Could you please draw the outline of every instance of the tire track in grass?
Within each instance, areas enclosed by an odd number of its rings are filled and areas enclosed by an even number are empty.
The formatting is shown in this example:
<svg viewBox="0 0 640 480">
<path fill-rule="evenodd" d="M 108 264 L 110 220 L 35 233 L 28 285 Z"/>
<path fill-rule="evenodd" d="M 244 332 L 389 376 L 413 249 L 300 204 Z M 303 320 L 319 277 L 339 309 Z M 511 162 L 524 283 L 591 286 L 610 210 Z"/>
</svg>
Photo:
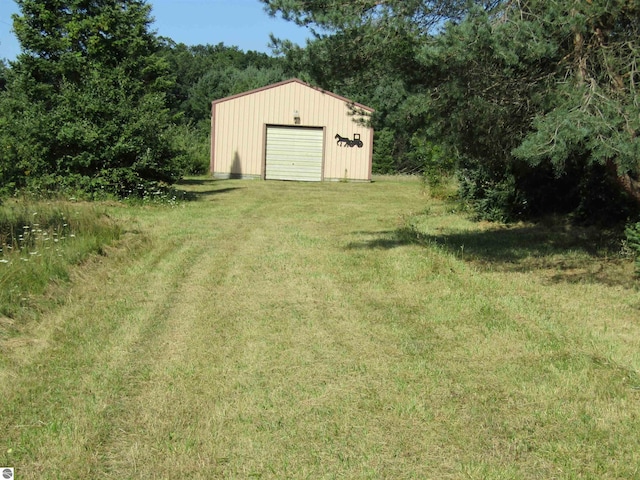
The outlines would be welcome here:
<svg viewBox="0 0 640 480">
<path fill-rule="evenodd" d="M 96 266 L 78 287 L 64 307 L 40 326 L 39 333 L 52 339 L 32 361 L 23 360 L 21 376 L 32 381 L 13 386 L 13 405 L 25 405 L 24 409 L 16 408 L 5 417 L 15 421 L 8 428 L 20 429 L 20 439 L 9 439 L 7 449 L 19 463 L 27 466 L 20 470 L 24 478 L 40 478 L 43 474 L 64 476 L 64 471 L 73 471 L 86 477 L 111 475 L 113 454 L 107 445 L 120 443 L 129 424 L 119 418 L 132 420 L 128 413 L 136 398 L 151 385 L 155 364 L 162 363 L 165 356 L 187 342 L 184 333 L 192 330 L 179 310 L 184 306 L 179 297 L 186 291 L 195 293 L 198 287 L 185 281 L 193 277 L 203 253 L 210 245 L 203 241 L 193 241 L 193 234 L 173 228 L 155 228 L 162 234 L 151 243 L 149 252 L 134 259 L 124 259 L 130 266 L 119 268 L 108 260 Z M 217 264 L 215 274 L 224 276 L 225 264 Z M 20 395 L 37 401 L 21 402 L 14 397 Z M 46 390 L 46 384 L 56 385 L 56 391 Z M 187 289 L 179 288 L 184 281 Z"/>
<path fill-rule="evenodd" d="M 253 223 L 248 236 L 241 241 L 233 239 L 236 248 L 232 254 L 218 256 L 216 261 L 230 266 L 226 278 L 210 286 L 211 298 L 205 303 L 209 316 L 193 311 L 186 315 L 197 320 L 191 323 L 190 348 L 178 350 L 158 363 L 151 383 L 157 388 L 144 392 L 137 406 L 140 410 L 134 417 L 143 416 L 145 427 L 126 442 L 128 453 L 113 456 L 128 459 L 120 466 L 125 472 L 127 464 L 154 465 L 150 457 L 156 458 L 157 468 L 171 468 L 193 478 L 210 478 L 217 475 L 243 476 L 271 471 L 286 474 L 279 459 L 291 454 L 290 473 L 317 465 L 309 471 L 319 473 L 322 458 L 328 450 L 346 450 L 355 458 L 359 442 L 356 438 L 363 429 L 348 422 L 349 411 L 338 412 L 334 403 L 337 397 L 356 402 L 360 390 L 369 395 L 375 393 L 375 378 L 386 368 L 379 357 L 364 359 L 362 354 L 376 349 L 372 338 L 361 323 L 354 323 L 336 285 L 323 274 L 322 259 L 316 269 L 320 280 L 308 282 L 301 281 L 310 271 L 308 258 L 286 242 L 295 242 L 299 235 L 283 236 L 281 226 Z M 206 283 L 212 272 L 204 269 L 192 272 L 195 283 Z M 340 419 L 326 424 L 326 417 L 331 413 Z M 311 447 L 304 451 L 298 445 L 306 443 Z M 156 451 L 165 452 L 161 460 L 157 459 Z M 196 452 L 200 463 L 192 463 Z M 330 437 L 337 434 L 342 438 L 334 441 Z M 185 313 L 184 308 L 176 306 L 177 312 Z M 150 471 L 139 471 L 141 475 L 151 475 Z M 214 272 L 218 263 L 210 262 Z M 145 451 L 140 445 L 153 446 Z"/>
<path fill-rule="evenodd" d="M 187 358 L 198 330 L 193 323 L 208 319 L 212 308 L 208 284 L 219 276 L 225 276 L 230 265 L 211 253 L 211 223 L 204 223 L 197 228 L 193 225 L 178 235 L 176 243 L 190 245 L 189 256 L 179 263 L 174 260 L 169 272 L 158 272 L 158 281 L 150 283 L 146 289 L 148 309 L 143 311 L 143 315 L 148 315 L 148 322 L 161 322 L 162 328 L 151 327 L 143 337 L 145 342 L 131 360 L 144 366 L 143 377 L 138 388 L 134 389 L 124 400 L 120 414 L 111 420 L 111 429 L 116 432 L 102 446 L 102 457 L 99 467 L 100 474 L 107 477 L 120 478 L 141 473 L 135 465 L 143 465 L 150 477 L 158 474 L 158 452 L 163 451 L 167 461 L 172 458 L 172 441 L 176 441 L 175 432 L 179 430 L 175 425 L 181 426 L 182 411 L 179 406 L 184 405 L 181 393 L 198 396 L 198 392 L 186 391 L 185 381 L 193 372 L 193 366 Z M 243 228 L 226 231 L 218 227 L 215 235 L 232 253 L 236 247 L 231 238 L 241 243 Z M 175 462 L 168 462 L 167 468 L 176 469 Z M 175 231 L 169 230 L 169 235 L 175 235 Z"/>
<path fill-rule="evenodd" d="M 217 343 L 220 339 L 234 336 L 234 325 L 218 315 L 219 303 L 228 300 L 217 295 L 215 286 L 227 277 L 235 275 L 233 259 L 237 257 L 239 246 L 243 246 L 255 225 L 228 222 L 222 231 L 217 233 L 217 247 L 214 252 L 206 239 L 196 240 L 200 245 L 198 253 L 173 284 L 170 297 L 164 304 L 161 313 L 166 320 L 166 328 L 157 334 L 146 350 L 151 359 L 145 386 L 128 399 L 124 414 L 115 420 L 121 435 L 113 438 L 105 447 L 105 473 L 117 478 L 122 475 L 152 476 L 163 470 L 180 471 L 190 476 L 207 470 L 201 462 L 194 462 L 195 447 L 202 447 L 201 433 L 195 434 L 207 411 L 206 405 L 209 394 L 201 379 L 210 370 L 221 364 L 220 357 L 226 350 Z M 157 459 L 159 451 L 163 451 L 162 460 Z M 199 456 L 208 454 L 206 448 Z M 132 466 L 138 466 L 132 473 Z"/>
<path fill-rule="evenodd" d="M 12 403 L 23 407 L 13 413 L 8 429 L 31 441 L 26 445 L 14 438 L 15 453 L 25 453 L 21 475 L 25 478 L 39 478 L 43 473 L 49 476 L 64 475 L 65 469 L 93 475 L 101 460 L 101 446 L 114 432 L 111 426 L 112 419 L 121 413 L 124 399 L 141 386 L 140 379 L 145 377 L 148 366 L 145 357 L 147 345 L 164 326 L 165 320 L 158 308 L 151 308 L 167 290 L 163 282 L 176 269 L 175 264 L 189 263 L 192 256 L 191 247 L 178 250 L 169 247 L 153 251 L 131 267 L 115 274 L 106 274 L 100 288 L 91 282 L 80 287 L 66 306 L 56 313 L 52 321 L 56 328 L 49 345 L 30 365 L 24 365 L 22 378 L 29 378 L 28 382 L 14 386 L 16 394 L 22 396 L 26 401 L 14 399 Z M 102 268 L 109 266 L 107 261 L 92 272 L 97 275 L 105 274 Z M 146 264 L 155 264 L 154 273 L 147 272 Z M 64 452 L 64 460 L 58 456 Z"/>
<path fill-rule="evenodd" d="M 20 465 L 23 478 L 41 478 L 43 473 L 54 476 L 66 470 L 94 474 L 98 470 L 104 471 L 104 444 L 121 435 L 114 421 L 127 407 L 127 399 L 141 389 L 147 388 L 151 367 L 168 343 L 161 345 L 159 340 L 168 327 L 168 314 L 181 292 L 176 287 L 189 275 L 208 245 L 203 242 L 182 242 L 189 232 L 176 234 L 174 227 L 147 244 L 148 250 L 135 258 L 107 259 L 83 268 L 83 276 L 64 307 L 44 318 L 33 334 L 47 339 L 37 354 L 21 355 L 20 351 L 14 351 L 20 380 L 8 388 L 7 402 L 12 408 L 0 421 L 12 435 L 5 436 L 6 449 Z M 224 272 L 221 265 L 217 273 Z"/>
</svg>

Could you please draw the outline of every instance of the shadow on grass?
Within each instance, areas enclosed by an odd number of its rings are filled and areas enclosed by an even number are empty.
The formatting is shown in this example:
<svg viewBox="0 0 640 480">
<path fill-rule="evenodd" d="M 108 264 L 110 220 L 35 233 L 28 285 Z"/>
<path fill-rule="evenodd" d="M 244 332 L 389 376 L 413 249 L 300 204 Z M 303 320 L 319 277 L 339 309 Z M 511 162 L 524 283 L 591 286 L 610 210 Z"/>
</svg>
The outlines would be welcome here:
<svg viewBox="0 0 640 480">
<path fill-rule="evenodd" d="M 358 235 L 370 236 L 368 240 L 348 243 L 347 249 L 390 249 L 408 245 L 420 245 L 426 247 L 439 248 L 480 269 L 487 271 L 528 273 L 537 272 L 552 281 L 601 283 L 609 285 L 630 285 L 636 282 L 633 276 L 630 260 L 621 255 L 620 235 L 616 232 L 556 223 L 498 228 L 492 230 L 433 234 L 425 234 L 409 226 L 398 229 L 373 232 L 353 232 Z"/>
<path fill-rule="evenodd" d="M 211 185 L 216 181 L 214 179 L 202 178 L 183 178 L 175 184 L 178 186 L 196 186 Z"/>
<path fill-rule="evenodd" d="M 179 192 L 182 199 L 190 201 L 197 201 L 209 197 L 245 188 L 243 187 L 225 187 L 223 182 L 219 180 L 200 178 L 190 178 L 188 179 L 182 179 L 174 185 L 174 189 Z"/>
<path fill-rule="evenodd" d="M 400 229 L 396 230 L 368 231 L 356 231 L 351 233 L 361 236 L 374 237 L 366 240 L 347 244 L 346 248 L 350 250 L 365 249 L 390 249 L 412 244 L 422 243 L 416 239 L 412 239 L 407 236 L 405 229 Z"/>
</svg>

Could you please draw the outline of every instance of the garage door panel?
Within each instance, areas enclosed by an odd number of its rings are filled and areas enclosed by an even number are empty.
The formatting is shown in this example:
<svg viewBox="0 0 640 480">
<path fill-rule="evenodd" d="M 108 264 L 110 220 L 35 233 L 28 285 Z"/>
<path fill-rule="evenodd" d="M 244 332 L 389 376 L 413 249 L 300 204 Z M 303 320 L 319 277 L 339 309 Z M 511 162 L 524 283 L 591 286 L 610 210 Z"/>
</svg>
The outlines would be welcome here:
<svg viewBox="0 0 640 480">
<path fill-rule="evenodd" d="M 279 127 L 269 126 L 267 130 L 266 164 L 265 175 L 266 179 L 287 180 L 322 181 L 323 135 L 323 130 L 315 128 L 293 127 Z"/>
</svg>

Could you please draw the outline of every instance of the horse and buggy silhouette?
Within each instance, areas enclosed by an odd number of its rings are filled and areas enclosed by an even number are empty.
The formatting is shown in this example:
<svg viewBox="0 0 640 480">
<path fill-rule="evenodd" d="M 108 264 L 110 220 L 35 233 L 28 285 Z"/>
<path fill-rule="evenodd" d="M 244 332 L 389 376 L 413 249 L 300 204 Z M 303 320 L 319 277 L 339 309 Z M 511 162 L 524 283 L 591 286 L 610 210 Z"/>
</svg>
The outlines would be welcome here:
<svg viewBox="0 0 640 480">
<path fill-rule="evenodd" d="M 335 138 L 337 141 L 337 145 L 339 146 L 352 147 L 356 146 L 359 148 L 363 148 L 363 143 L 360 138 L 360 134 L 355 134 L 353 139 L 336 134 Z"/>
</svg>

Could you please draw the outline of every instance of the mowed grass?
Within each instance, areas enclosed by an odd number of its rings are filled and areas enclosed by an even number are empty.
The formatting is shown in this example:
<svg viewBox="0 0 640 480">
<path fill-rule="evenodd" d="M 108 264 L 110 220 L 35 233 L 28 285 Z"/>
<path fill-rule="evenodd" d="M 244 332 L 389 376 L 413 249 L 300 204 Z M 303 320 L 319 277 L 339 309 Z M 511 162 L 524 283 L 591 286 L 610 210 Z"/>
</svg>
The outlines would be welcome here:
<svg viewBox="0 0 640 480">
<path fill-rule="evenodd" d="M 640 478 L 640 294 L 631 263 L 596 241 L 598 233 L 529 225 L 511 227 L 471 222 L 451 204 L 429 198 L 419 181 L 380 180 L 370 184 L 318 184 L 192 179 L 184 185 L 197 199 L 171 207 L 109 207 L 109 214 L 120 221 L 132 242 L 74 270 L 73 285 L 63 304 L 1 346 L 0 465 L 15 466 L 19 478 L 196 478 L 479 478 Z"/>
</svg>

